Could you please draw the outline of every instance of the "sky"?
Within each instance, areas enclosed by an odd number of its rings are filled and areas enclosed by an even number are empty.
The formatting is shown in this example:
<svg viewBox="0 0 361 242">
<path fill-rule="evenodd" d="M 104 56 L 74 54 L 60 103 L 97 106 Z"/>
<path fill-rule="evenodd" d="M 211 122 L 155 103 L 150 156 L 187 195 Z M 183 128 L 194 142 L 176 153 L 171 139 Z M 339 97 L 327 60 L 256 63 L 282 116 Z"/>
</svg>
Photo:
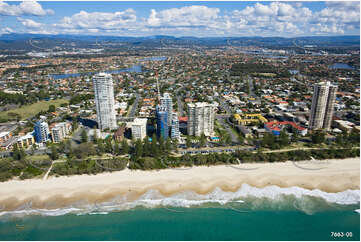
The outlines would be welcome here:
<svg viewBox="0 0 361 242">
<path fill-rule="evenodd" d="M 164 35 L 206 37 L 274 36 L 285 37 L 308 36 L 360 35 L 360 1 L 344 2 L 304 2 L 270 1 L 266 2 L 258 1 L 244 2 L 187 1 L 135 2 L 118 2 L 110 1 L 106 2 L 88 1 L 75 2 L 71 1 L 60 2 L 38 1 L 29 0 L 21 2 L 0 0 L 0 34 L 16 33 L 89 35 L 141 36 Z"/>
</svg>

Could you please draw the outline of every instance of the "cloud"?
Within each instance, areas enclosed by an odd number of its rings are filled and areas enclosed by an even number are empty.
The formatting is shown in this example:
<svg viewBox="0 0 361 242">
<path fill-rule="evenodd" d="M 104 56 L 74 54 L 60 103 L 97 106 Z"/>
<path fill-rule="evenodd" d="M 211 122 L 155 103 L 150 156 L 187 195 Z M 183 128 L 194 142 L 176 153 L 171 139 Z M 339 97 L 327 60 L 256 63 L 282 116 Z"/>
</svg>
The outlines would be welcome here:
<svg viewBox="0 0 361 242">
<path fill-rule="evenodd" d="M 4 27 L 6 28 L 2 28 L 0 31 L 1 34 L 7 34 L 15 32 L 12 28 L 8 27 Z"/>
<path fill-rule="evenodd" d="M 310 31 L 313 33 L 321 33 L 344 34 L 346 30 L 352 30 L 360 28 L 360 2 L 326 2 L 327 7 L 319 11 L 314 13 L 312 18 L 310 22 Z"/>
<path fill-rule="evenodd" d="M 47 15 L 54 14 L 54 11 L 50 9 L 43 9 L 41 5 L 35 1 L 31 0 L 21 2 L 19 5 L 9 4 L 8 4 L 2 1 L 0 1 L 0 15 L 11 16 L 31 15 L 38 16 L 42 16 Z"/>
<path fill-rule="evenodd" d="M 20 18 L 17 18 L 22 24 L 23 25 L 26 27 L 33 28 L 39 28 L 43 26 L 43 24 L 35 21 L 31 19 L 25 19 L 18 17 Z"/>
<path fill-rule="evenodd" d="M 65 16 L 59 21 L 55 23 L 43 23 L 27 18 L 17 18 L 27 32 L 77 34 L 90 34 L 95 33 L 105 35 L 125 35 L 138 36 L 162 34 L 180 36 L 192 35 L 197 36 L 274 36 L 294 36 L 320 34 L 326 35 L 341 34 L 359 34 L 360 24 L 360 2 L 326 2 L 324 7 L 319 10 L 313 10 L 298 2 L 285 2 L 251 3 L 244 7 L 245 2 L 233 3 L 236 10 L 229 12 L 220 10 L 219 8 L 199 5 L 193 5 L 176 8 L 170 8 L 161 10 L 151 9 L 146 17 L 138 17 L 135 11 L 130 8 L 123 11 L 105 12 L 93 12 L 81 11 L 70 16 Z M 23 2 L 18 5 L 9 5 L 0 1 L 0 15 L 19 15 L 34 15 L 39 16 L 50 14 L 52 10 L 45 10 L 36 1 Z"/>
<path fill-rule="evenodd" d="M 191 5 L 193 6 L 188 6 L 180 8 L 173 8 L 165 10 L 158 12 L 156 10 L 152 9 L 149 17 L 146 21 L 148 25 L 152 27 L 156 26 L 169 27 L 190 27 L 208 26 L 213 24 L 218 17 L 218 13 L 221 11 L 217 8 L 210 8 L 206 6 Z"/>
<path fill-rule="evenodd" d="M 53 26 L 68 29 L 92 29 L 93 32 L 95 32 L 94 29 L 117 29 L 128 26 L 136 22 L 136 15 L 134 9 L 128 9 L 122 12 L 107 13 L 105 12 L 93 12 L 89 13 L 85 11 L 81 11 L 75 14 L 70 17 L 65 17 L 58 23 Z"/>
</svg>

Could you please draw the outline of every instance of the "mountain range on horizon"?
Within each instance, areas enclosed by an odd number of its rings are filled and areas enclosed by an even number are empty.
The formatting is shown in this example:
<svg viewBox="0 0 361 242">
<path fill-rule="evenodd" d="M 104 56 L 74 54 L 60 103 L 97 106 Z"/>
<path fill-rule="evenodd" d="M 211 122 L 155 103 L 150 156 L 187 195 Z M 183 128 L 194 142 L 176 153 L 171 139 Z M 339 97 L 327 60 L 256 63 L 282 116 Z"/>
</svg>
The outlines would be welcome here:
<svg viewBox="0 0 361 242">
<path fill-rule="evenodd" d="M 126 36 L 111 36 L 79 35 L 73 35 L 63 34 L 59 35 L 37 34 L 25 34 L 11 33 L 9 34 L 4 34 L 0 36 L 0 50 L 29 50 L 34 49 L 33 41 L 37 42 L 38 46 L 42 46 L 45 48 L 52 48 L 56 46 L 87 48 L 94 48 L 97 44 L 114 43 L 124 43 L 129 46 L 138 46 L 153 47 L 169 45 L 176 45 L 185 46 L 189 45 L 210 46 L 223 46 L 227 45 L 234 46 L 254 46 L 275 48 L 280 47 L 300 47 L 308 45 L 312 45 L 323 48 L 334 47 L 346 47 L 359 48 L 360 44 L 360 36 L 356 35 L 324 36 L 284 37 L 263 37 L 259 36 L 245 37 L 202 37 L 186 36 L 178 37 L 167 35 L 158 35 L 138 37 Z M 34 47 L 36 49 L 42 49 Z"/>
</svg>

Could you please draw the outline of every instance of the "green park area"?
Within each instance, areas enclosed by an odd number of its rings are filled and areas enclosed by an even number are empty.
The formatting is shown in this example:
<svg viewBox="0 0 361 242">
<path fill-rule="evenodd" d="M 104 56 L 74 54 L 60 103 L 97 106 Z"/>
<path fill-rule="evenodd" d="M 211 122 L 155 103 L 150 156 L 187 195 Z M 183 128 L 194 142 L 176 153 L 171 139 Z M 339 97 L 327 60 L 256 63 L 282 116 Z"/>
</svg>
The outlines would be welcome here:
<svg viewBox="0 0 361 242">
<path fill-rule="evenodd" d="M 70 101 L 63 99 L 55 99 L 57 100 L 44 101 L 40 101 L 36 103 L 29 105 L 24 105 L 18 108 L 2 112 L 0 112 L 0 118 L 1 122 L 4 122 L 12 120 L 19 120 L 26 119 L 35 115 L 42 111 L 46 111 L 48 110 L 50 105 L 54 105 L 56 107 L 55 108 L 60 106 L 60 105 L 64 103 L 68 103 Z"/>
</svg>

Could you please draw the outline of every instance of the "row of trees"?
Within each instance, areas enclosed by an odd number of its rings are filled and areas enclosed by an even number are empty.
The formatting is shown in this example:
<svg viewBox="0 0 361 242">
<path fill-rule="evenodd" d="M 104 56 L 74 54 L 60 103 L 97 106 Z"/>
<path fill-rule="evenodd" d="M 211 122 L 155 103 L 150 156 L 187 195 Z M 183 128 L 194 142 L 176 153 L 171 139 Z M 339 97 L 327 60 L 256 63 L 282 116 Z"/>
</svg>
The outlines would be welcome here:
<svg viewBox="0 0 361 242">
<path fill-rule="evenodd" d="M 152 158 L 154 157 L 143 157 L 135 161 L 130 160 L 129 167 L 131 169 L 140 169 L 145 170 L 160 169 L 180 167 L 203 166 L 231 164 L 266 162 L 279 162 L 309 160 L 312 158 L 323 160 L 321 159 L 345 158 L 350 157 L 359 157 L 360 149 L 353 149 L 333 149 L 311 150 L 310 151 L 304 150 L 300 150 L 284 152 L 279 152 L 267 153 L 259 152 L 255 153 L 247 151 L 238 151 L 234 153 L 213 153 L 205 155 L 200 154 L 196 155 L 191 155 L 187 154 L 180 157 L 174 157 L 168 156 Z"/>
</svg>

